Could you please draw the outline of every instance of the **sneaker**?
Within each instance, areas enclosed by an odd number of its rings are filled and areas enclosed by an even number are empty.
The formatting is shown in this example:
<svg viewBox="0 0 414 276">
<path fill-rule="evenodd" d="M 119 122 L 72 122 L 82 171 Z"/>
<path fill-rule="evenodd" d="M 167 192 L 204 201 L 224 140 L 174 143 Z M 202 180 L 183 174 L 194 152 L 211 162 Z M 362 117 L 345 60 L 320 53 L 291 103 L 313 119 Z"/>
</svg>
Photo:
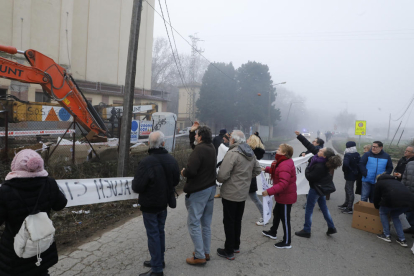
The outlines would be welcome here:
<svg viewBox="0 0 414 276">
<path fill-rule="evenodd" d="M 216 198 L 221 198 L 221 194 L 217 194 L 213 197 Z"/>
<path fill-rule="evenodd" d="M 300 237 L 309 238 L 311 237 L 311 233 L 309 232 L 307 232 L 303 230 L 302 230 L 298 232 L 295 232 L 295 235 Z"/>
<path fill-rule="evenodd" d="M 217 251 L 218 256 L 225 258 L 229 260 L 233 260 L 235 259 L 234 254 L 235 253 L 228 254 L 225 250 L 225 249 L 218 248 Z"/>
<path fill-rule="evenodd" d="M 234 249 L 234 253 L 240 253 L 240 249 Z"/>
<path fill-rule="evenodd" d="M 285 244 L 287 243 L 284 241 L 277 243 L 274 245 L 276 248 L 285 249 L 289 249 L 293 247 L 289 244 Z"/>
<path fill-rule="evenodd" d="M 391 242 L 391 240 L 390 236 L 386 236 L 385 234 L 380 234 L 378 235 L 377 236 L 377 237 L 387 242 Z"/>
<path fill-rule="evenodd" d="M 344 204 L 338 206 L 338 208 L 343 210 L 343 209 L 347 208 L 347 204 L 344 203 Z"/>
<path fill-rule="evenodd" d="M 353 214 L 353 210 L 351 209 L 346 208 L 344 209 L 343 209 L 342 213 L 347 214 Z"/>
<path fill-rule="evenodd" d="M 408 246 L 406 240 L 395 239 L 397 240 L 395 241 L 403 247 L 407 247 Z"/>
<path fill-rule="evenodd" d="M 256 222 L 256 225 L 259 226 L 263 226 L 267 224 L 266 222 L 265 224 L 263 218 L 260 218 L 259 221 Z"/>
<path fill-rule="evenodd" d="M 271 233 L 271 231 L 262 231 L 262 234 L 267 237 L 272 238 L 270 239 L 276 240 L 277 238 L 276 234 Z"/>
<path fill-rule="evenodd" d="M 336 228 L 328 228 L 328 231 L 326 233 L 328 236 L 332 234 L 338 233 L 337 232 Z"/>
</svg>

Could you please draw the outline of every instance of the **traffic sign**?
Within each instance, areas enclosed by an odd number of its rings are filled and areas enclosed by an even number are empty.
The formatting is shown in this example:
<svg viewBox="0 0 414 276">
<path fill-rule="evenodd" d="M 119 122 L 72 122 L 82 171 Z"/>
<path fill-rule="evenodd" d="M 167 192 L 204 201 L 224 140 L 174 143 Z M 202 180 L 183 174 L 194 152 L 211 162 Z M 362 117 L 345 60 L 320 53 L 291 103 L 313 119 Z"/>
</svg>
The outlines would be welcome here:
<svg viewBox="0 0 414 276">
<path fill-rule="evenodd" d="M 355 123 L 355 135 L 366 135 L 366 121 L 358 121 L 358 119 Z"/>
</svg>

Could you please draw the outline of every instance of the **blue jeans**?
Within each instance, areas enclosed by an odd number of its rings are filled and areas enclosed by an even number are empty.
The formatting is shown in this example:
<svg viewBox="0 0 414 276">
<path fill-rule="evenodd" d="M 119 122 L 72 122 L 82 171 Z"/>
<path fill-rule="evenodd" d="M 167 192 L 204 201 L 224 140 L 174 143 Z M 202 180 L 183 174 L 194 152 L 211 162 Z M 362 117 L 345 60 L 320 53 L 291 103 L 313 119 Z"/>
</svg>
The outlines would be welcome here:
<svg viewBox="0 0 414 276">
<path fill-rule="evenodd" d="M 390 236 L 390 228 L 388 219 L 388 215 L 389 213 L 392 219 L 399 239 L 401 240 L 405 240 L 405 238 L 401 222 L 398 217 L 408 209 L 402 208 L 392 208 L 381 206 L 380 207 L 379 212 L 380 214 L 381 222 L 383 226 L 383 232 L 385 236 Z"/>
<path fill-rule="evenodd" d="M 165 230 L 164 232 L 166 217 L 167 219 L 167 211 L 166 209 L 157 213 L 149 213 L 143 212 L 143 216 L 144 224 L 146 229 L 148 240 L 148 246 L 151 257 L 151 266 L 153 272 L 162 272 L 163 270 L 164 255 L 165 249 Z"/>
<path fill-rule="evenodd" d="M 253 193 L 249 193 L 249 196 L 253 202 L 259 210 L 260 214 L 261 214 L 261 218 L 263 218 L 263 206 L 262 202 L 258 197 L 257 193 L 255 192 L 251 192 Z"/>
<path fill-rule="evenodd" d="M 324 196 L 319 196 L 314 188 L 310 188 L 307 198 L 305 217 L 304 231 L 308 233 L 312 232 L 311 231 L 312 219 L 313 210 L 316 203 L 317 201 L 319 206 L 328 225 L 328 228 L 335 228 L 334 224 L 326 204 L 326 197 Z"/>
<path fill-rule="evenodd" d="M 361 198 L 361 202 L 362 201 L 368 202 L 368 198 L 370 202 L 373 203 L 374 198 L 375 184 L 373 184 L 366 182 L 362 182 Z"/>
<path fill-rule="evenodd" d="M 214 202 L 214 196 L 216 192 L 216 186 L 212 186 L 204 190 L 186 195 L 185 202 L 188 213 L 188 217 L 187 222 L 189 233 L 192 239 L 194 246 L 195 257 L 199 259 L 205 259 L 205 254 L 210 254 L 211 236 L 211 225 L 213 212 Z"/>
</svg>

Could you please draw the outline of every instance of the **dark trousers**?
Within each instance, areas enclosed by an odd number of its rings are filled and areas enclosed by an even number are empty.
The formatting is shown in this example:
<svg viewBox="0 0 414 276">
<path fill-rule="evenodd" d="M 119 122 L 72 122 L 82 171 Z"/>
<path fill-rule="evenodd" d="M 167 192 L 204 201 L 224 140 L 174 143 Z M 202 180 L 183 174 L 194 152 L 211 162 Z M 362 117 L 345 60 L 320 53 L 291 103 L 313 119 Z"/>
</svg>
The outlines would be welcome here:
<svg viewBox="0 0 414 276">
<path fill-rule="evenodd" d="M 270 230 L 272 234 L 276 236 L 280 220 L 282 222 L 284 234 L 283 241 L 285 244 L 290 245 L 291 243 L 291 231 L 290 216 L 292 204 L 284 204 L 276 203 L 275 207 L 273 211 L 273 224 Z"/>
<path fill-rule="evenodd" d="M 225 244 L 225 249 L 227 254 L 233 254 L 235 249 L 240 249 L 240 241 L 242 221 L 245 205 L 245 201 L 239 202 L 230 201 L 222 198 L 223 210 L 223 221 L 226 239 Z"/>
<path fill-rule="evenodd" d="M 148 240 L 148 246 L 151 257 L 151 266 L 153 272 L 163 272 L 163 267 L 165 248 L 165 231 L 164 231 L 167 214 L 167 209 L 157 213 L 150 213 L 142 212 L 143 216 L 144 224 L 146 229 Z"/>
<path fill-rule="evenodd" d="M 354 197 L 354 185 L 355 181 L 350 181 L 346 180 L 345 186 L 345 190 L 346 196 L 345 204 L 347 204 L 347 208 L 349 209 L 353 209 Z"/>
</svg>

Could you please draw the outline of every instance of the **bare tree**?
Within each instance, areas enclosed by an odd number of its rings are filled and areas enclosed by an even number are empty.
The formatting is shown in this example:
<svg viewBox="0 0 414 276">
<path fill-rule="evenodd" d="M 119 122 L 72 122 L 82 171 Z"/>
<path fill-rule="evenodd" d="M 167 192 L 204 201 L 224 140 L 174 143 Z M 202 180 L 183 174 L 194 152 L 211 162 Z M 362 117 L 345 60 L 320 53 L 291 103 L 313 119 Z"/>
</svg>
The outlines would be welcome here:
<svg viewBox="0 0 414 276">
<path fill-rule="evenodd" d="M 152 62 L 152 68 L 151 85 L 152 89 L 159 90 L 163 90 L 163 85 L 169 86 L 170 85 L 178 85 L 179 81 L 178 71 L 176 70 L 176 66 L 174 62 L 174 58 L 171 52 L 171 49 L 169 45 L 168 40 L 162 37 L 154 39 L 153 53 Z"/>
<path fill-rule="evenodd" d="M 210 63 L 199 55 L 193 56 L 186 54 L 175 54 L 175 58 L 172 53 L 171 48 L 167 39 L 162 37 L 154 39 L 152 66 L 152 89 L 159 90 L 165 90 L 172 85 L 173 86 L 179 86 L 186 85 L 192 81 L 192 77 L 194 73 L 194 82 L 201 83 L 203 76 L 209 64 Z"/>
</svg>

